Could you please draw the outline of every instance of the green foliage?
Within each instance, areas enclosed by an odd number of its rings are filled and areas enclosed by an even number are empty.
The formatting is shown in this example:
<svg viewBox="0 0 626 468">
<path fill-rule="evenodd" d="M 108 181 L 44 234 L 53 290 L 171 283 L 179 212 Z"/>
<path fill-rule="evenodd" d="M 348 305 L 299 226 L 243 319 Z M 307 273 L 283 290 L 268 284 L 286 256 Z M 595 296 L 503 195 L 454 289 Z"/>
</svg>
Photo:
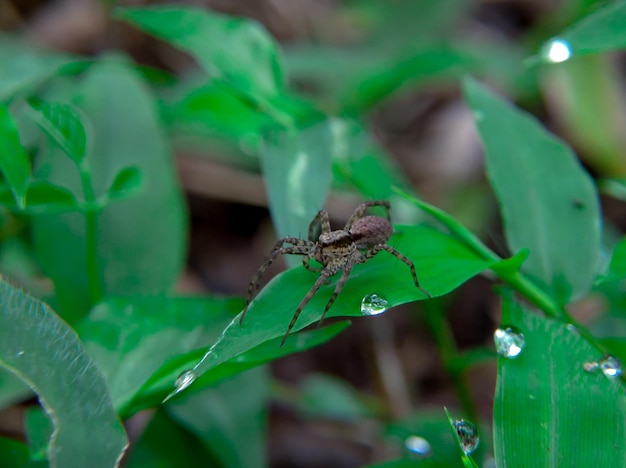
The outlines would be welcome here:
<svg viewBox="0 0 626 468">
<path fill-rule="evenodd" d="M 597 362 L 605 356 L 600 351 L 579 334 L 577 330 L 563 323 L 533 314 L 514 301 L 512 295 L 506 293 L 504 299 L 502 323 L 515 326 L 524 334 L 526 345 L 524 352 L 515 360 L 498 358 L 498 377 L 494 405 L 494 446 L 496 459 L 506 460 L 506 466 L 520 467 L 538 463 L 544 466 L 561 466 L 573 460 L 583 466 L 614 466 L 622 463 L 626 455 L 624 440 L 626 433 L 626 394 L 620 379 L 609 379 L 598 369 L 591 373 L 583 372 L 584 363 Z M 581 438 L 581 428 L 594 427 L 594 434 Z"/>
<path fill-rule="evenodd" d="M 0 285 L 0 367 L 9 371 L 29 386 L 37 395 L 45 411 L 51 419 L 54 427 L 47 450 L 50 466 L 65 466 L 94 464 L 98 466 L 113 466 L 120 457 L 127 444 L 124 430 L 111 403 L 106 383 L 100 371 L 84 350 L 76 333 L 47 306 L 39 301 L 25 294 L 1 280 Z M 93 444 L 93 434 L 100 434 L 99 444 Z M 83 430 L 76 431 L 77 426 Z"/>
<path fill-rule="evenodd" d="M 41 406 L 29 408 L 25 421 L 27 444 L 0 437 L 0 466 L 116 466 L 128 442 L 121 422 L 146 409 L 156 409 L 145 430 L 129 450 L 127 466 L 264 466 L 267 462 L 265 437 L 270 398 L 282 398 L 306 418 L 328 419 L 348 425 L 368 420 L 394 449 L 393 460 L 375 466 L 481 466 L 490 455 L 489 428 L 481 428 L 482 445 L 474 454 L 461 453 L 449 413 L 419 413 L 398 419 L 385 401 L 364 395 L 344 381 L 320 375 L 307 378 L 299 390 L 278 387 L 262 364 L 312 348 L 338 336 L 351 324 L 347 319 L 313 328 L 340 278 L 333 276 L 307 304 L 283 347 L 280 342 L 294 313 L 318 277 L 299 264 L 273 278 L 253 300 L 242 323 L 243 298 L 179 297 L 172 294 L 186 257 L 187 213 L 172 161 L 173 148 L 222 148 L 221 164 L 263 175 L 276 235 L 306 237 L 310 221 L 333 190 L 367 199 L 390 199 L 395 226 L 389 243 L 414 263 L 421 284 L 432 299 L 415 287 L 407 265 L 384 252 L 354 269 L 327 317 L 360 317 L 363 298 L 372 292 L 385 297 L 388 308 L 420 301 L 466 418 L 478 418 L 465 378 L 466 371 L 494 358 L 491 349 L 457 350 L 446 320 L 445 298 L 470 279 L 482 273 L 505 285 L 502 289 L 502 325 L 515 326 L 525 335 L 525 348 L 516 360 L 498 356 L 493 422 L 493 452 L 496 466 L 562 466 L 575 459 L 578 465 L 619 466 L 626 457 L 626 399 L 623 382 L 592 367 L 608 355 L 626 360 L 626 333 L 618 328 L 600 334 L 604 318 L 625 321 L 626 241 L 622 235 L 603 235 L 597 186 L 566 141 L 551 134 L 538 119 L 464 74 L 484 75 L 533 109 L 550 99 L 538 83 L 545 77 L 567 85 L 570 114 L 565 122 L 588 164 L 602 176 L 601 190 L 626 200 L 619 118 L 612 118 L 619 84 L 600 57 L 576 57 L 625 48 L 624 3 L 616 2 L 587 13 L 588 2 L 574 2 L 545 21 L 545 29 L 563 17 L 579 19 L 565 30 L 533 31 L 538 50 L 523 49 L 526 42 L 497 46 L 463 35 L 461 26 L 472 10 L 472 2 L 397 2 L 394 8 L 366 0 L 337 6 L 339 13 L 362 26 L 361 41 L 348 45 L 313 43 L 281 45 L 256 21 L 180 6 L 114 9 L 112 16 L 189 54 L 199 67 L 187 77 L 174 77 L 138 66 L 119 53 L 88 60 L 36 49 L 17 37 L 0 37 L 0 207 L 0 267 L 28 288 L 37 283 L 48 305 L 0 279 L 0 408 L 36 395 Z M 434 84 L 459 87 L 470 110 L 486 155 L 486 173 L 498 203 L 510 256 L 499 256 L 454 216 L 420 199 L 368 127 L 366 111 Z M 605 296 L 607 315 L 586 328 L 570 316 L 570 305 L 592 293 Z M 568 45 L 574 63 L 549 64 L 550 36 Z M 406 443 L 415 434 L 428 440 L 432 452 L 420 457 Z M 14 257 L 30 266 L 9 267 Z M 175 384 L 181 374 L 193 379 Z"/>
</svg>

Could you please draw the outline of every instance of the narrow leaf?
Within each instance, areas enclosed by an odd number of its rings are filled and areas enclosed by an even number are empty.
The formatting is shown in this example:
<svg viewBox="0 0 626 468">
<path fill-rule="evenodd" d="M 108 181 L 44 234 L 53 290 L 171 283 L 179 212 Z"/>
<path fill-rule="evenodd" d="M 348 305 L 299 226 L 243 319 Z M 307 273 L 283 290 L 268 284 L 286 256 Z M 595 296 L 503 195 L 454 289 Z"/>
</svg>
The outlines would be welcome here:
<svg viewBox="0 0 626 468">
<path fill-rule="evenodd" d="M 31 172 L 30 161 L 26 152 L 21 145 L 18 131 L 15 123 L 6 106 L 0 103 L 0 170 L 9 186 L 18 207 L 23 207 L 25 202 L 25 197 Z"/>
<path fill-rule="evenodd" d="M 593 181 L 580 165 L 571 149 L 567 145 L 544 129 L 536 119 L 502 100 L 474 81 L 469 79 L 464 82 L 465 96 L 474 114 L 474 119 L 485 149 L 488 175 L 499 202 L 509 247 L 515 251 L 527 248 L 531 251 L 522 269 L 539 281 L 565 304 L 570 298 L 580 297 L 588 291 L 594 279 L 598 262 L 600 239 L 600 221 L 598 197 Z"/>
<path fill-rule="evenodd" d="M 38 395 L 39 400 L 52 422 L 54 430 L 49 443 L 48 459 L 52 467 L 82 466 L 105 467 L 115 466 L 127 444 L 124 430 L 111 404 L 106 384 L 102 375 L 91 359 L 85 352 L 76 334 L 49 307 L 14 288 L 0 279 L 0 367 L 7 369 L 28 385 Z"/>
<path fill-rule="evenodd" d="M 614 1 L 596 9 L 586 16 L 578 21 L 554 38 L 544 44 L 542 48 L 542 58 L 547 61 L 554 61 L 554 50 L 555 44 L 568 50 L 567 59 L 571 56 L 598 53 L 626 48 L 626 3 L 622 1 Z"/>
</svg>

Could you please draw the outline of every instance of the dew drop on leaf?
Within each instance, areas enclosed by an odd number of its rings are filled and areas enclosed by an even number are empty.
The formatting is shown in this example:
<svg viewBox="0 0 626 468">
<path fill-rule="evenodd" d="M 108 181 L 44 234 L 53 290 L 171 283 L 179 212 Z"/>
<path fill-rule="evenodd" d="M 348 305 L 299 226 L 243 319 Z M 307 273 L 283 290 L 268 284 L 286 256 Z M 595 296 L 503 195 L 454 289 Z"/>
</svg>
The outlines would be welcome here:
<svg viewBox="0 0 626 468">
<path fill-rule="evenodd" d="M 424 438 L 416 435 L 411 435 L 405 439 L 405 446 L 410 452 L 418 455 L 424 457 L 430 456 L 432 451 L 430 443 Z"/>
<path fill-rule="evenodd" d="M 516 359 L 521 353 L 525 346 L 525 339 L 523 333 L 516 328 L 511 326 L 501 326 L 494 331 L 494 341 L 497 353 L 502 356 L 509 359 Z"/>
<path fill-rule="evenodd" d="M 604 375 L 612 379 L 618 379 L 622 374 L 622 370 L 620 361 L 612 356 L 607 356 L 599 362 L 599 366 L 602 371 Z"/>
<path fill-rule="evenodd" d="M 546 45 L 543 50 L 543 54 L 546 60 L 553 63 L 559 63 L 563 62 L 567 60 L 571 57 L 572 53 L 571 48 L 569 43 L 563 39 L 555 38 Z"/>
<path fill-rule="evenodd" d="M 197 378 L 197 374 L 192 370 L 185 370 L 179 375 L 174 384 L 177 392 L 179 392 L 185 389 L 191 385 L 195 380 Z"/>
<path fill-rule="evenodd" d="M 364 315 L 369 316 L 381 314 L 387 310 L 388 302 L 386 298 L 382 295 L 373 293 L 367 295 L 363 297 L 361 304 L 361 313 Z"/>
<path fill-rule="evenodd" d="M 584 370 L 588 372 L 594 372 L 600 369 L 604 375 L 610 379 L 616 379 L 621 376 L 623 372 L 620 361 L 614 357 L 609 355 L 605 357 L 599 361 L 595 362 L 587 362 L 583 364 Z"/>
<path fill-rule="evenodd" d="M 466 455 L 473 453 L 479 445 L 480 440 L 476 426 L 470 422 L 469 422 L 462 419 L 453 421 L 453 426 L 459 438 L 461 448 Z"/>
</svg>

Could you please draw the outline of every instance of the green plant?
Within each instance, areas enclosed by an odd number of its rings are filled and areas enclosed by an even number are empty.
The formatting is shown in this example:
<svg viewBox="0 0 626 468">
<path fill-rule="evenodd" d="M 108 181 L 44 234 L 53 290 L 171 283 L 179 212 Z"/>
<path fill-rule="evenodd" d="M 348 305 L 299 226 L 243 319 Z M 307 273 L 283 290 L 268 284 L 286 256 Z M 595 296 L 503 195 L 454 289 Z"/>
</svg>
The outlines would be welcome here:
<svg viewBox="0 0 626 468">
<path fill-rule="evenodd" d="M 375 11 L 378 23 L 365 45 L 350 52 L 320 45 L 283 51 L 259 23 L 185 7 L 119 8 L 111 15 L 190 54 L 201 68 L 194 78 L 167 77 L 115 53 L 90 60 L 39 50 L 15 38 L 1 37 L 0 60 L 7 72 L 0 82 L 0 170 L 3 174 L 0 266 L 8 279 L 0 280 L 0 403 L 3 408 L 36 394 L 42 407 L 30 407 L 25 424 L 28 444 L 0 437 L 0 458 L 7 467 L 38 463 L 54 466 L 115 466 L 128 442 L 122 423 L 144 409 L 159 408 L 128 454 L 127 466 L 258 466 L 265 457 L 264 434 L 269 395 L 280 394 L 307 413 L 352 419 L 374 418 L 386 438 L 401 446 L 417 434 L 430 442 L 430 453 L 420 458 L 406 451 L 379 466 L 477 466 L 489 458 L 488 433 L 477 453 L 451 452 L 449 447 L 467 445 L 450 415 L 416 415 L 399 421 L 345 383 L 322 377 L 310 380 L 300 396 L 275 386 L 263 364 L 332 340 L 351 324 L 343 319 L 317 329 L 301 330 L 317 321 L 337 282 L 336 276 L 311 299 L 283 347 L 278 346 L 296 308 L 316 278 L 300 265 L 275 276 L 251 305 L 243 325 L 237 317 L 245 304 L 241 298 L 175 296 L 173 286 L 183 267 L 186 247 L 187 211 L 174 173 L 170 146 L 221 145 L 231 167 L 262 171 L 277 237 L 303 234 L 331 190 L 355 193 L 366 199 L 389 199 L 401 219 L 389 244 L 414 262 L 423 288 L 434 297 L 422 306 L 461 404 L 457 412 L 480 424 L 465 374 L 476 364 L 494 360 L 494 352 L 477 349 L 462 354 L 453 343 L 441 298 L 481 272 L 498 282 L 503 328 L 520 348 L 520 356 L 498 356 L 493 418 L 493 455 L 498 466 L 619 466 L 626 457 L 626 398 L 617 359 L 626 359 L 626 333 L 582 325 L 573 318 L 568 305 L 592 294 L 602 294 L 616 323 L 625 323 L 626 239 L 603 229 L 597 186 L 622 197 L 626 168 L 603 106 L 612 88 L 585 89 L 582 77 L 606 79 L 606 65 L 583 56 L 624 48 L 624 4 L 617 3 L 592 11 L 558 36 L 564 42 L 546 41 L 523 67 L 522 54 L 452 37 L 449 32 L 471 6 L 444 1 L 401 3 L 397 12 L 384 12 L 372 1 L 345 7 Z M 377 104 L 439 80 L 460 84 L 485 150 L 488 179 L 498 201 L 511 258 L 498 255 L 453 216 L 421 200 L 388 156 L 374 144 L 363 115 Z M 426 298 L 413 285 L 410 271 L 393 256 L 379 256 L 355 267 L 327 317 L 368 316 L 361 303 L 371 294 L 379 295 L 381 311 Z M 575 96 L 564 104 L 589 166 L 606 178 L 597 182 L 586 172 L 567 143 L 551 134 L 538 119 L 501 98 L 467 73 L 485 76 L 533 102 L 540 73 L 550 73 Z M 316 81 L 317 95 L 297 94 L 286 78 Z M 550 64 L 554 44 L 567 44 L 572 64 Z M 338 76 L 320 66 L 321 56 L 348 61 Z M 584 5 L 569 6 L 570 20 L 588 13 Z M 418 51 L 406 48 L 407 37 L 422 44 Z M 36 281 L 42 274 L 53 282 L 53 290 Z M 601 119 L 590 127 L 588 113 Z M 396 39 L 383 35 L 395 27 Z"/>
</svg>

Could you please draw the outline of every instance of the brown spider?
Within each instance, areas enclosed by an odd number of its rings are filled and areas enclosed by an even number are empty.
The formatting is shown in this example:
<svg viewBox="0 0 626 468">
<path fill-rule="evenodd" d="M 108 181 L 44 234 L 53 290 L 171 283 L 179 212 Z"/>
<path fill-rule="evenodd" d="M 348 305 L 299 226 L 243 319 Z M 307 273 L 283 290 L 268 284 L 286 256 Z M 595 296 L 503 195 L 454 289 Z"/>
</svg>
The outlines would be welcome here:
<svg viewBox="0 0 626 468">
<path fill-rule="evenodd" d="M 328 302 L 318 323 L 318 327 L 342 289 L 354 265 L 365 262 L 384 250 L 395 256 L 409 267 L 416 287 L 429 297 L 429 293 L 420 286 L 418 280 L 413 262 L 386 243 L 394 232 L 390 220 L 390 205 L 388 201 L 370 201 L 359 204 L 342 230 L 331 231 L 328 213 L 324 210 L 319 211 L 310 224 L 308 240 L 288 236 L 278 241 L 249 284 L 245 307 L 240 318 L 241 325 L 252 300 L 259 288 L 261 277 L 280 254 L 303 255 L 303 264 L 309 271 L 321 273 L 313 286 L 298 306 L 281 342 L 282 346 L 296 322 L 301 312 L 323 284 L 327 282 L 328 278 L 343 270 L 342 274 Z M 364 216 L 367 208 L 378 206 L 386 208 L 386 219 L 378 216 Z M 309 263 L 313 258 L 323 267 L 313 267 Z M 321 231 L 315 242 L 317 232 L 321 227 Z"/>
</svg>

